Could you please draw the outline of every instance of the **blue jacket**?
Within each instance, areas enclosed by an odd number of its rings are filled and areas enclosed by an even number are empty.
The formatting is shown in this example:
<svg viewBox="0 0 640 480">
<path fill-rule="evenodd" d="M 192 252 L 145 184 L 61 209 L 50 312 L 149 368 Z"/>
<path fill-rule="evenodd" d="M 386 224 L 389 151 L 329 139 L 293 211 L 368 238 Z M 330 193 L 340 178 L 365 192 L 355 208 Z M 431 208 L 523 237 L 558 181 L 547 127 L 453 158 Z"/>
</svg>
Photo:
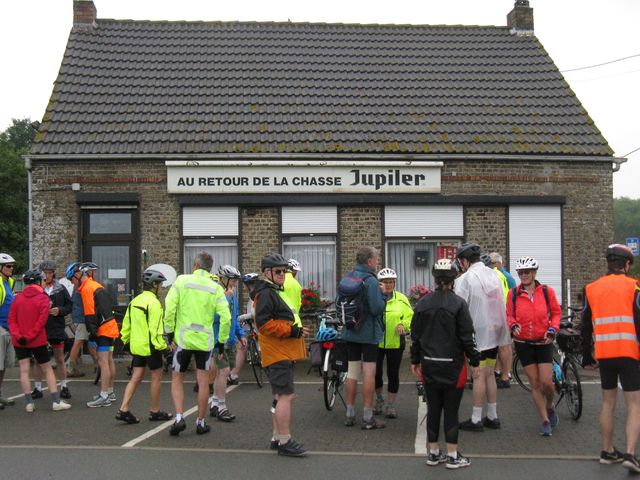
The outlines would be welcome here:
<svg viewBox="0 0 640 480">
<path fill-rule="evenodd" d="M 365 319 L 363 324 L 359 330 L 343 330 L 343 339 L 350 342 L 366 344 L 378 344 L 384 339 L 384 333 L 383 316 L 386 307 L 386 303 L 382 293 L 374 271 L 365 265 L 357 265 L 354 270 L 354 274 L 359 277 L 364 279 L 364 283 L 366 296 L 365 303 Z"/>
<path fill-rule="evenodd" d="M 514 288 L 517 286 L 516 280 L 514 278 L 503 266 L 498 270 L 505 276 L 507 280 L 507 284 L 509 289 Z"/>
<path fill-rule="evenodd" d="M 233 295 L 226 295 L 231 314 L 231 324 L 229 336 L 225 346 L 234 347 L 239 339 L 245 336 L 245 331 L 240 325 L 238 318 L 239 312 L 237 294 L 235 290 Z M 219 315 L 215 315 L 214 322 L 214 334 L 215 342 L 218 343 Z"/>
</svg>

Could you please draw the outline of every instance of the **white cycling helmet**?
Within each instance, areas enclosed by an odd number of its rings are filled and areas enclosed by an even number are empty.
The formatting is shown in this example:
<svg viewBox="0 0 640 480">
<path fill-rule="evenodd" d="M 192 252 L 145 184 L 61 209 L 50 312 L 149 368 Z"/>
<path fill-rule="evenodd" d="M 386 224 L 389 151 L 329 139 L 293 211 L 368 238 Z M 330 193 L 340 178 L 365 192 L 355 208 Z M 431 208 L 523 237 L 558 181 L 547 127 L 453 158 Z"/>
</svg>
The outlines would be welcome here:
<svg viewBox="0 0 640 480">
<path fill-rule="evenodd" d="M 4 253 L 0 253 L 0 265 L 2 265 L 12 263 L 12 264 L 16 262 L 14 258 L 8 254 Z"/>
<path fill-rule="evenodd" d="M 288 261 L 288 269 L 292 271 L 300 272 L 302 270 L 299 262 L 296 260 L 292 258 L 291 257 Z"/>
<path fill-rule="evenodd" d="M 396 280 L 397 279 L 397 275 L 395 271 L 393 269 L 389 268 L 384 268 L 378 272 L 377 277 L 378 280 L 392 279 Z"/>
<path fill-rule="evenodd" d="M 241 275 L 240 271 L 232 265 L 221 265 L 218 269 L 218 276 L 227 278 L 232 279 L 240 279 Z"/>
<path fill-rule="evenodd" d="M 537 260 L 534 257 L 524 256 L 516 261 L 515 267 L 516 271 L 530 269 L 537 270 L 539 267 Z"/>
</svg>

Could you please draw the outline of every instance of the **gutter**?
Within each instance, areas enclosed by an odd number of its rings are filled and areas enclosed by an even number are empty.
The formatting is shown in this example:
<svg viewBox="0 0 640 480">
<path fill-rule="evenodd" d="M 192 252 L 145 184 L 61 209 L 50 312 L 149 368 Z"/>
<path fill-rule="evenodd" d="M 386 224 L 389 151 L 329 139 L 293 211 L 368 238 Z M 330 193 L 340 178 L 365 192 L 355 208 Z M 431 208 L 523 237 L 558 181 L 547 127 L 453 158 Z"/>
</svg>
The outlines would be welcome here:
<svg viewBox="0 0 640 480">
<path fill-rule="evenodd" d="M 209 153 L 205 154 L 47 154 L 37 154 L 27 155 L 23 157 L 38 161 L 55 160 L 69 160 L 73 161 L 86 160 L 180 160 L 187 161 L 226 160 L 235 160 L 262 161 L 269 160 L 283 162 L 291 160 L 324 161 L 397 161 L 411 162 L 416 161 L 443 161 L 447 160 L 486 161 L 498 161 L 502 160 L 511 161 L 583 161 L 604 162 L 609 161 L 617 164 L 624 163 L 627 159 L 608 156 L 599 156 L 533 155 L 529 154 L 523 155 L 459 154 L 356 154 L 322 153 L 318 154 L 256 153 Z"/>
<path fill-rule="evenodd" d="M 25 155 L 23 157 L 25 168 L 28 174 L 28 254 L 29 268 L 33 263 L 33 236 L 32 215 L 33 211 L 32 190 L 32 162 L 30 157 Z"/>
<path fill-rule="evenodd" d="M 620 169 L 622 164 L 627 162 L 629 160 L 626 158 L 613 158 L 612 160 L 614 164 L 613 169 L 612 167 L 612 172 L 618 172 Z"/>
</svg>

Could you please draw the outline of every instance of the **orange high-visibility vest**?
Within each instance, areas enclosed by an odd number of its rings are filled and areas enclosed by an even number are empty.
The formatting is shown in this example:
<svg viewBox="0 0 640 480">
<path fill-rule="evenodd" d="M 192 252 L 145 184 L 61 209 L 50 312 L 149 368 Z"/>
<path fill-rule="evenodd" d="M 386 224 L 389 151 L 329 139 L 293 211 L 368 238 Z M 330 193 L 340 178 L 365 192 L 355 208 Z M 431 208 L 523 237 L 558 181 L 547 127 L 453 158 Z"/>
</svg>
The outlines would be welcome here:
<svg viewBox="0 0 640 480">
<path fill-rule="evenodd" d="M 640 344 L 638 340 L 634 321 L 633 310 L 634 296 L 638 286 L 637 281 L 622 274 L 610 274 L 600 278 L 586 287 L 586 296 L 591 309 L 595 344 L 595 359 L 601 359 L 627 357 L 640 361 Z"/>
</svg>

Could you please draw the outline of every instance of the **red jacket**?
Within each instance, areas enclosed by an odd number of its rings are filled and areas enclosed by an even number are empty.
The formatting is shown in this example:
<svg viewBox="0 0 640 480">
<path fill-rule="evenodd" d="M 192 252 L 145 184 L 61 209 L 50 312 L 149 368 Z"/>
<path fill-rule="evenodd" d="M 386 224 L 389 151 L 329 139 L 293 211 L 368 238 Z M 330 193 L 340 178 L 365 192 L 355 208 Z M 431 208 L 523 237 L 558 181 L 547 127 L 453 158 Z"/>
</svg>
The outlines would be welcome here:
<svg viewBox="0 0 640 480">
<path fill-rule="evenodd" d="M 547 305 L 542 285 L 536 282 L 536 287 L 534 291 L 533 302 L 529 297 L 528 292 L 523 289 L 521 284 L 516 289 L 516 296 L 515 317 L 514 319 L 513 290 L 508 293 L 506 310 L 507 316 L 507 321 L 510 328 L 516 324 L 520 325 L 521 329 L 519 337 L 514 337 L 515 340 L 538 341 L 542 341 L 549 327 L 559 329 L 561 314 L 561 308 L 557 300 L 554 290 L 548 285 L 547 289 L 549 305 Z M 549 311 L 551 314 L 551 319 L 549 319 Z"/>
<path fill-rule="evenodd" d="M 36 285 L 28 285 L 21 294 L 17 295 L 11 306 L 8 320 L 9 328 L 12 338 L 12 344 L 17 347 L 28 348 L 36 348 L 47 344 L 47 338 L 45 328 L 49 314 L 50 302 L 49 298 L 40 286 Z M 18 343 L 18 338 L 25 338 L 27 342 L 24 346 Z"/>
</svg>

